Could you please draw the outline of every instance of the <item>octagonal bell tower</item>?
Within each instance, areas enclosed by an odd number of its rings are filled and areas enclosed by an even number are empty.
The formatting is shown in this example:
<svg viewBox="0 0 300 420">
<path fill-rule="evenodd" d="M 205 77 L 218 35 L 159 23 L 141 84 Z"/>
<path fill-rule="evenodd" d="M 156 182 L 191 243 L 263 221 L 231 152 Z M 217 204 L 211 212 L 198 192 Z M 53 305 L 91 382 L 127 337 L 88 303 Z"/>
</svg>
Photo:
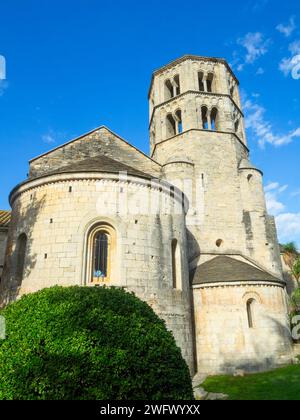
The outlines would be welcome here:
<svg viewBox="0 0 300 420">
<path fill-rule="evenodd" d="M 240 255 L 255 261 L 272 273 L 281 276 L 281 268 L 274 222 L 267 213 L 262 181 L 262 172 L 250 162 L 245 131 L 244 116 L 242 111 L 239 90 L 239 82 L 227 62 L 223 59 L 194 56 L 185 56 L 154 72 L 149 92 L 150 114 L 150 143 L 151 157 L 163 165 L 165 178 L 183 190 L 189 199 L 190 207 L 188 215 L 190 264 L 192 269 L 215 255 Z"/>
</svg>

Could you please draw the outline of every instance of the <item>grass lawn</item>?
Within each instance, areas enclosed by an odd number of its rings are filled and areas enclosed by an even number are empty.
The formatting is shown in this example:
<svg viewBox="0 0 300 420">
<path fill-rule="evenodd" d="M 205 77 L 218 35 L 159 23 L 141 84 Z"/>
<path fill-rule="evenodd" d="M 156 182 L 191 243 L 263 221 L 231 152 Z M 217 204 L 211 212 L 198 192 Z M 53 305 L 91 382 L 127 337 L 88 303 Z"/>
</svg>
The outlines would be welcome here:
<svg viewBox="0 0 300 420">
<path fill-rule="evenodd" d="M 300 400 L 300 365 L 293 365 L 265 373 L 247 375 L 244 377 L 218 376 L 214 377 L 208 377 L 201 386 L 208 392 L 229 394 L 229 400 Z"/>
</svg>

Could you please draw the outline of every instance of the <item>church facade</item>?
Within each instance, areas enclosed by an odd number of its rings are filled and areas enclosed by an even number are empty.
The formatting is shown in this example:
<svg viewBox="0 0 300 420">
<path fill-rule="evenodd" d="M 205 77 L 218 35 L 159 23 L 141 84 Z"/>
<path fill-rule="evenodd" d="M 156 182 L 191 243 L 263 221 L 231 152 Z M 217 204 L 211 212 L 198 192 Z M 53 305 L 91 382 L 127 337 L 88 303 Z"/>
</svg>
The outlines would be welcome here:
<svg viewBox="0 0 300 420">
<path fill-rule="evenodd" d="M 263 173 L 250 162 L 240 98 L 238 81 L 225 59 L 185 56 L 154 72 L 149 92 L 150 120 L 150 156 L 146 155 L 105 127 L 101 127 L 30 161 L 29 177 L 10 193 L 11 214 L 2 211 L 3 225 L 0 218 L 0 263 L 3 267 L 0 286 L 0 297 L 2 306 L 25 294 L 56 285 L 68 286 L 77 285 L 89 287 L 116 286 L 133 292 L 152 307 L 172 332 L 192 373 L 230 373 L 237 369 L 249 371 L 265 370 L 288 362 L 292 356 L 292 346 L 288 315 L 286 286 L 284 281 L 274 218 L 268 215 L 263 187 Z"/>
</svg>

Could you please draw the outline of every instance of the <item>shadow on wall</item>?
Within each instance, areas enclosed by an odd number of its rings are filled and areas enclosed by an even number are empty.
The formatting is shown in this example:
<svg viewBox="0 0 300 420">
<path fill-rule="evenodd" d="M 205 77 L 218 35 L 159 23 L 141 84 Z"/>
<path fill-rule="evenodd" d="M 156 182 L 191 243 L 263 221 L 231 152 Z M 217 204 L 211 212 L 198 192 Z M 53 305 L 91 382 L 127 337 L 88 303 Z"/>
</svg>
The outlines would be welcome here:
<svg viewBox="0 0 300 420">
<path fill-rule="evenodd" d="M 241 370 L 247 373 L 253 373 L 266 371 L 292 363 L 293 353 L 291 334 L 289 327 L 282 325 L 279 321 L 270 316 L 266 318 L 270 326 L 268 333 L 268 336 L 274 336 L 274 341 L 269 343 L 272 349 L 265 348 L 269 344 L 263 340 L 261 333 L 256 333 L 256 329 L 253 329 L 252 341 L 247 344 L 251 347 L 251 352 L 242 359 L 234 361 L 231 354 L 228 358 L 220 352 L 217 357 L 219 361 L 223 359 L 223 362 L 219 364 L 219 374 L 232 374 L 237 370 Z M 276 343 L 277 353 L 273 351 Z"/>
<path fill-rule="evenodd" d="M 196 328 L 195 313 L 194 304 L 193 287 L 192 289 L 193 281 L 193 276 L 191 275 L 190 266 L 189 268 L 190 293 L 191 311 L 192 333 L 193 346 L 193 350 L 194 368 L 196 371 L 197 365 L 197 354 L 196 333 Z M 198 242 L 192 233 L 187 229 L 188 256 L 188 262 L 194 261 L 197 267 L 200 258 L 201 250 Z"/>
<path fill-rule="evenodd" d="M 4 306 L 18 297 L 24 279 L 29 276 L 37 261 L 37 254 L 32 253 L 33 237 L 33 231 L 41 210 L 44 206 L 45 196 L 39 201 L 33 193 L 29 204 L 24 208 L 19 199 L 13 208 L 12 215 L 9 229 L 6 254 L 2 280 L 0 287 L 0 307 Z"/>
</svg>

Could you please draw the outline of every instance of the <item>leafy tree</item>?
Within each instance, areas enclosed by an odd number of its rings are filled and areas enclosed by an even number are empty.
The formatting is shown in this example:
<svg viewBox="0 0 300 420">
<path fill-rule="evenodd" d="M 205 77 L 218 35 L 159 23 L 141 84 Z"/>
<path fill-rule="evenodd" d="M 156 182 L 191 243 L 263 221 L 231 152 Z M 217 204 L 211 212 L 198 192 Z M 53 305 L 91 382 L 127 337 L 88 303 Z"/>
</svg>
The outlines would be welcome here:
<svg viewBox="0 0 300 420">
<path fill-rule="evenodd" d="M 5 400 L 143 400 L 193 399 L 192 386 L 188 368 L 172 335 L 150 307 L 132 294 L 116 288 L 98 288 L 76 287 L 67 288 L 55 287 L 26 296 L 4 309 L 0 314 L 6 318 L 7 338 L 0 341 L 0 399 Z"/>
<path fill-rule="evenodd" d="M 300 257 L 298 257 L 294 263 L 292 270 L 292 273 L 296 279 L 298 283 L 299 288 L 300 286 Z"/>
</svg>

